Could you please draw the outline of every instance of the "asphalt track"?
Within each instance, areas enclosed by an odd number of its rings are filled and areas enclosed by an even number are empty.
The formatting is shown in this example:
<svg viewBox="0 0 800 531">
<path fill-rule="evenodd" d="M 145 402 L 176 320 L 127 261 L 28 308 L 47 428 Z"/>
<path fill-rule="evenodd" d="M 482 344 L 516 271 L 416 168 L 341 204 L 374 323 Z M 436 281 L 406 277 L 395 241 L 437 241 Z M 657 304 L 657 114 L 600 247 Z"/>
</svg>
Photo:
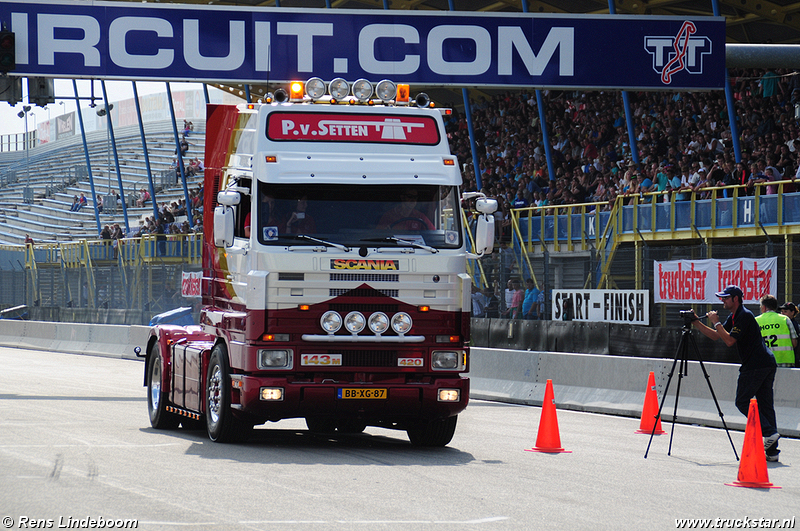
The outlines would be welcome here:
<svg viewBox="0 0 800 531">
<path fill-rule="evenodd" d="M 299 419 L 257 428 L 248 444 L 215 445 L 198 431 L 154 431 L 148 426 L 141 362 L 0 347 L 0 517 L 14 519 L 9 529 L 20 529 L 20 518 L 52 520 L 50 528 L 84 518 L 137 519 L 138 529 L 156 530 L 387 529 L 443 530 L 458 529 L 676 529 L 676 519 L 707 519 L 725 525 L 724 519 L 738 519 L 752 529 L 764 519 L 796 519 L 800 510 L 800 474 L 792 471 L 800 455 L 800 439 L 781 440 L 781 462 L 768 464 L 769 480 L 782 489 L 747 489 L 724 485 L 736 480 L 739 466 L 724 430 L 676 424 L 671 455 L 667 455 L 670 435 L 655 436 L 648 458 L 643 458 L 649 436 L 634 433 L 640 424 L 636 419 L 564 410 L 557 410 L 558 434 L 567 453 L 550 454 L 525 452 L 536 444 L 542 408 L 474 400 L 462 416 L 452 445 L 442 449 L 412 449 L 404 434 L 370 427 L 364 435 L 330 438 L 311 435 Z M 742 452 L 743 432 L 730 432 L 738 453 Z"/>
</svg>

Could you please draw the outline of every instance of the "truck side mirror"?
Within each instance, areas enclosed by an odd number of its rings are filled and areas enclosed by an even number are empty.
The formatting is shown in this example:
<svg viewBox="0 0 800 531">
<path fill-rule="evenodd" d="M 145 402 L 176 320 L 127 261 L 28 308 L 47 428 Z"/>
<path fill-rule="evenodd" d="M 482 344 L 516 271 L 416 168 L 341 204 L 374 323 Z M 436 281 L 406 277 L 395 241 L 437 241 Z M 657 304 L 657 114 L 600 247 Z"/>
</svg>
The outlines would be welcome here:
<svg viewBox="0 0 800 531">
<path fill-rule="evenodd" d="M 487 255 L 492 253 L 494 245 L 495 235 L 495 220 L 492 214 L 483 213 L 478 217 L 475 235 L 475 250 L 478 255 Z"/>
<path fill-rule="evenodd" d="M 234 210 L 228 206 L 220 205 L 215 208 L 214 213 L 214 226 L 213 233 L 215 246 L 220 247 L 229 247 L 233 244 L 234 238 Z"/>
<path fill-rule="evenodd" d="M 239 204 L 241 200 L 241 194 L 236 191 L 224 190 L 226 191 L 220 191 L 217 196 L 217 202 L 222 205 L 229 206 L 235 206 Z"/>
</svg>

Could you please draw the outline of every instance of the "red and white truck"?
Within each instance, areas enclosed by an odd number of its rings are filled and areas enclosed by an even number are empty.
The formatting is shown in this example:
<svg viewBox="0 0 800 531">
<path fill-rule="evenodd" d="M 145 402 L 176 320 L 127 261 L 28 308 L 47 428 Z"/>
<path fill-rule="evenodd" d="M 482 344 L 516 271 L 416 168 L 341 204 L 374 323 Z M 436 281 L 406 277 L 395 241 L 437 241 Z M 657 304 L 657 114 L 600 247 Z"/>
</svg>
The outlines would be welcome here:
<svg viewBox="0 0 800 531">
<path fill-rule="evenodd" d="M 405 430 L 414 445 L 443 446 L 451 442 L 458 414 L 467 406 L 471 296 L 471 278 L 466 272 L 467 260 L 491 252 L 494 239 L 493 215 L 497 202 L 475 192 L 458 196 L 462 180 L 456 158 L 450 154 L 441 111 L 430 107 L 424 94 L 409 102 L 407 87 L 384 82 L 376 87 L 362 80 L 352 85 L 340 79 L 327 83 L 314 77 L 288 94 L 280 89 L 263 104 L 209 105 L 207 110 L 204 199 L 203 300 L 199 326 L 154 326 L 143 352 L 150 421 L 154 428 L 206 427 L 212 441 L 241 441 L 255 425 L 290 418 L 304 418 L 311 432 L 358 433 L 368 425 Z M 463 222 L 461 202 L 473 198 L 479 213 L 473 252 Z"/>
</svg>

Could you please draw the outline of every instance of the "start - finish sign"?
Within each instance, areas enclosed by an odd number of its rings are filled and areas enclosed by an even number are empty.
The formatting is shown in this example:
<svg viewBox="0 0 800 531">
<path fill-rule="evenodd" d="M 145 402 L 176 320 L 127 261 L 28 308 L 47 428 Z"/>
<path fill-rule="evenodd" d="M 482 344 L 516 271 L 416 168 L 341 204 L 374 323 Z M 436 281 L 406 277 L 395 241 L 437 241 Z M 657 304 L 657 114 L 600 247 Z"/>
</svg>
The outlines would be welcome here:
<svg viewBox="0 0 800 531">
<path fill-rule="evenodd" d="M 138 4 L 121 2 L 49 2 L 34 0 L 11 2 L 0 2 L 0 19 L 16 36 L 16 74 L 51 77 L 258 82 L 283 82 L 311 77 L 379 80 L 384 78 L 420 85 L 518 86 L 671 90 L 723 88 L 725 76 L 725 20 L 721 17 L 679 18 L 675 17 L 462 12 L 297 9 Z"/>
</svg>

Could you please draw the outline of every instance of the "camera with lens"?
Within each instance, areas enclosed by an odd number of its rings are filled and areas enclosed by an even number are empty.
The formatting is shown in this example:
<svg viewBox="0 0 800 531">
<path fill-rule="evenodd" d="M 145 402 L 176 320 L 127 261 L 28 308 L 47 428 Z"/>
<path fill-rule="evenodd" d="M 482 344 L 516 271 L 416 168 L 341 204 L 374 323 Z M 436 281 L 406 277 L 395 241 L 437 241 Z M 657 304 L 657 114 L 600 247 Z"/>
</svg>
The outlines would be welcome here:
<svg viewBox="0 0 800 531">
<path fill-rule="evenodd" d="M 693 310 L 683 310 L 679 312 L 684 321 L 684 325 L 688 325 L 692 322 L 700 319 L 696 315 Z"/>
</svg>

